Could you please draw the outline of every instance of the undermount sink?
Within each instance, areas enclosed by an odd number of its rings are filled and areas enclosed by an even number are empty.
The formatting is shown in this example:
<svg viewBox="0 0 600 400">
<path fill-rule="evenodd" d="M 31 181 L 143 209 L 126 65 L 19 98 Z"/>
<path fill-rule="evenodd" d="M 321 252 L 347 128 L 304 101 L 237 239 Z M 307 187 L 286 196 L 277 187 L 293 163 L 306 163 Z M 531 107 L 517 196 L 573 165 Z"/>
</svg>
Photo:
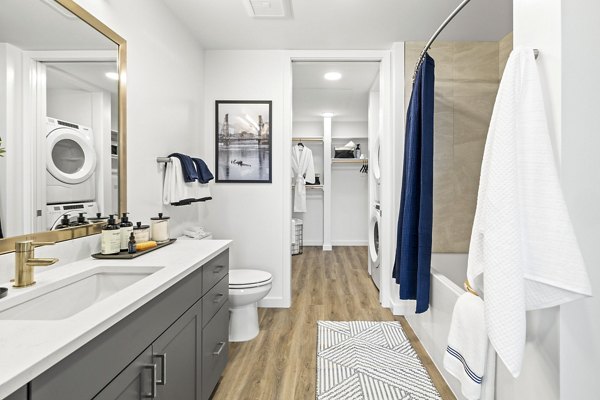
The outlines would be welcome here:
<svg viewBox="0 0 600 400">
<path fill-rule="evenodd" d="M 149 276 L 163 267 L 134 267 L 112 266 L 100 266 L 70 277 L 50 283 L 31 292 L 31 296 L 27 296 L 22 301 L 12 305 L 5 304 L 5 308 L 1 308 L 4 304 L 0 303 L 0 320 L 59 320 L 68 318 Z"/>
</svg>

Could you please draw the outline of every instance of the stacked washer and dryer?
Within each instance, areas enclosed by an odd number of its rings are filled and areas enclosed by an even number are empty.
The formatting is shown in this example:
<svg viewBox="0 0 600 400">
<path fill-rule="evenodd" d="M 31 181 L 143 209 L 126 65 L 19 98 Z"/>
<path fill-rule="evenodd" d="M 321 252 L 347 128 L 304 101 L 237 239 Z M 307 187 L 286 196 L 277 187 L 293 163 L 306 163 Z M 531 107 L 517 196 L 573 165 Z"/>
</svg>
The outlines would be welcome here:
<svg viewBox="0 0 600 400">
<path fill-rule="evenodd" d="M 92 217 L 99 211 L 96 201 L 96 172 L 97 158 L 92 129 L 80 125 L 47 117 L 46 151 L 46 198 L 47 208 L 46 212 L 47 226 L 49 230 L 55 229 L 66 214 L 72 222 L 80 213 L 84 213 L 87 218 Z"/>
<path fill-rule="evenodd" d="M 382 215 L 380 201 L 381 194 L 380 183 L 381 173 L 379 156 L 380 152 L 380 144 L 379 135 L 375 139 L 371 154 L 370 168 L 372 179 L 369 202 L 370 206 L 369 241 L 368 251 L 369 255 L 369 270 L 373 281 L 379 290 L 381 283 L 381 260 L 380 237 L 381 217 Z"/>
</svg>

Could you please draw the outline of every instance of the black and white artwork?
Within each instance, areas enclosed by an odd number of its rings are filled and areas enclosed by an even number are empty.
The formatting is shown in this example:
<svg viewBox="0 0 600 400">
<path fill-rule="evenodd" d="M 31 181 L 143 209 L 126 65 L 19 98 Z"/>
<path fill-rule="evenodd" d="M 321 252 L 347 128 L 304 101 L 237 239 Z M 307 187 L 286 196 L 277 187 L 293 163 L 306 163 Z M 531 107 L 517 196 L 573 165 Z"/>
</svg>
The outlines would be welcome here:
<svg viewBox="0 0 600 400">
<path fill-rule="evenodd" d="M 216 106 L 216 182 L 263 183 L 272 183 L 272 133 L 271 129 L 272 107 L 272 101 L 244 101 L 218 100 Z"/>
</svg>

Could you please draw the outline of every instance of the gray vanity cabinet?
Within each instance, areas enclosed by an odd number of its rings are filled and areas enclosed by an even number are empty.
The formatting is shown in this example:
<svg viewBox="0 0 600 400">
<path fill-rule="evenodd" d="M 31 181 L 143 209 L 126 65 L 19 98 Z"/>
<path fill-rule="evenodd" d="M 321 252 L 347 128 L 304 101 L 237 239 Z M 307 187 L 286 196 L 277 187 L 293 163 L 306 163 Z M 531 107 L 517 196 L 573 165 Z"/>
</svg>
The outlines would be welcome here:
<svg viewBox="0 0 600 400">
<path fill-rule="evenodd" d="M 157 399 L 165 400 L 174 399 L 201 399 L 201 339 L 202 335 L 201 326 L 201 317 L 202 305 L 199 301 L 181 317 L 164 333 L 154 342 L 152 348 L 154 360 L 157 366 Z"/>
<path fill-rule="evenodd" d="M 105 400 L 122 400 L 150 398 L 165 400 L 207 400 L 215 387 L 227 362 L 229 313 L 228 300 L 228 250 L 226 250 L 90 342 L 30 382 L 28 389 L 28 400 L 47 400 L 51 399 L 70 400 L 94 399 Z"/>
<path fill-rule="evenodd" d="M 155 379 L 155 366 L 152 362 L 152 349 L 148 348 L 126 368 L 106 387 L 93 399 L 96 400 L 139 400 L 143 398 L 151 398 L 156 390 L 153 380 Z"/>
</svg>

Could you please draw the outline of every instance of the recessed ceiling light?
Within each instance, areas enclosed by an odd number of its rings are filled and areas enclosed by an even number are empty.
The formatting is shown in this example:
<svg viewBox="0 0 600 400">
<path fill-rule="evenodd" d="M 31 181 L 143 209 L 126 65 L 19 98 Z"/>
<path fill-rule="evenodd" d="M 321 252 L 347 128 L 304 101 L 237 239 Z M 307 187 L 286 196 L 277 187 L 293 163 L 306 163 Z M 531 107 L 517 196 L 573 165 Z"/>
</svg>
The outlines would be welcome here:
<svg viewBox="0 0 600 400">
<path fill-rule="evenodd" d="M 119 74 L 116 72 L 108 72 L 104 75 L 108 78 L 112 80 L 119 80 Z"/>
<path fill-rule="evenodd" d="M 324 78 L 327 80 L 333 81 L 340 80 L 342 76 L 342 74 L 338 72 L 329 72 L 324 75 Z"/>
<path fill-rule="evenodd" d="M 330 118 L 334 116 L 334 113 L 330 112 L 324 112 L 326 113 L 322 113 L 321 116 L 325 118 Z"/>
</svg>

